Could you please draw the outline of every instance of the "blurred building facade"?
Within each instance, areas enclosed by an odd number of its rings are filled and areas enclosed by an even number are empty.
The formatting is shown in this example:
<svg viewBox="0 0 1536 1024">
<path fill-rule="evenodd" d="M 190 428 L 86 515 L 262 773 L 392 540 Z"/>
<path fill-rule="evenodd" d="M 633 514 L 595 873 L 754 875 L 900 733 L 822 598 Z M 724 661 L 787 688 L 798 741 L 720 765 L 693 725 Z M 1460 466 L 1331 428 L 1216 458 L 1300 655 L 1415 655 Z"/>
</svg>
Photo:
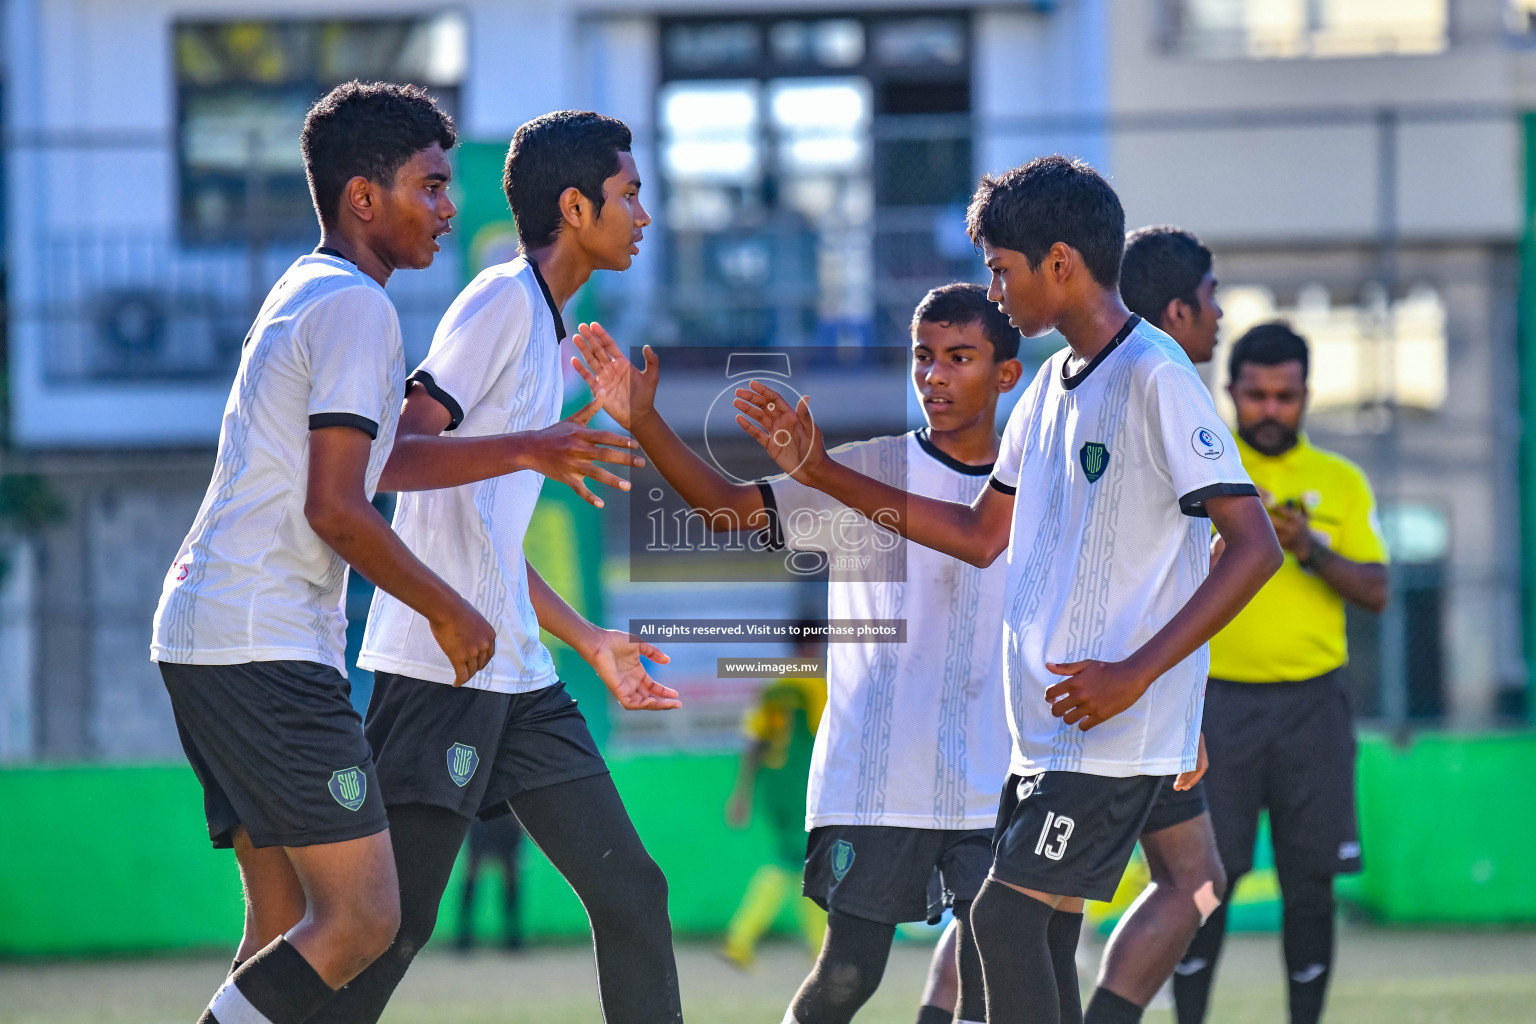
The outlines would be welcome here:
<svg viewBox="0 0 1536 1024">
<path fill-rule="evenodd" d="M 228 384 L 254 305 L 286 264 L 315 241 L 295 138 L 306 106 L 332 84 L 354 77 L 422 82 L 452 109 L 466 139 L 503 144 L 520 122 L 550 109 L 587 105 L 628 121 L 657 226 L 631 273 L 604 276 L 581 301 L 624 337 L 661 344 L 824 345 L 856 353 L 904 343 L 911 306 L 931 284 L 983 275 L 963 231 L 963 206 L 977 175 L 1053 151 L 1083 155 L 1111 175 L 1133 224 L 1175 222 L 1199 232 L 1217 251 L 1229 332 L 1275 314 L 1291 317 L 1316 344 L 1314 438 L 1362 462 L 1378 486 L 1399 566 L 1394 614 L 1359 626 L 1355 676 L 1364 714 L 1481 726 L 1524 708 L 1518 288 L 1525 196 L 1523 109 L 1536 101 L 1530 4 L 1500 0 L 1046 0 L 1035 3 L 577 2 L 273 0 L 257 16 L 236 0 L 5 0 L 8 470 L 46 479 L 58 514 L 10 521 L 0 599 L 0 760 L 174 756 L 178 747 L 146 636 L 163 573 L 202 496 Z M 479 234 L 391 284 L 413 360 L 466 273 L 506 240 Z"/>
</svg>

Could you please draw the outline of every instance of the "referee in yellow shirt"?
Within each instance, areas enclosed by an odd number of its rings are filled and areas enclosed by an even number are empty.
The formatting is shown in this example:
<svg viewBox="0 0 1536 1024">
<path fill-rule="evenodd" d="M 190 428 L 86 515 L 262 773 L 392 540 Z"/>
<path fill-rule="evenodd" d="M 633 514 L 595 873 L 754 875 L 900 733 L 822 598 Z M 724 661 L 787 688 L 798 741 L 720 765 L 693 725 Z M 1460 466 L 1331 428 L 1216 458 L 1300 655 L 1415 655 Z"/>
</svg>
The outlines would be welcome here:
<svg viewBox="0 0 1536 1024">
<path fill-rule="evenodd" d="M 1339 671 L 1346 662 L 1345 601 L 1378 613 L 1387 603 L 1388 576 L 1372 491 L 1362 470 L 1345 458 L 1312 446 L 1302 431 L 1310 354 L 1305 340 L 1283 323 L 1267 323 L 1250 329 L 1235 344 L 1229 358 L 1229 392 L 1235 404 L 1241 460 L 1265 500 L 1286 557 L 1284 565 L 1237 617 L 1212 640 L 1204 728 L 1210 766 L 1204 781 L 1219 852 L 1232 890 L 1251 865 L 1260 810 L 1268 809 L 1283 905 L 1283 944 L 1292 1024 L 1313 1024 L 1321 1018 L 1334 950 L 1333 876 L 1362 868 L 1355 809 L 1355 745 L 1351 708 Z M 1207 919 L 1176 971 L 1174 988 L 1179 1024 L 1203 1022 L 1226 925 L 1225 903 Z"/>
</svg>

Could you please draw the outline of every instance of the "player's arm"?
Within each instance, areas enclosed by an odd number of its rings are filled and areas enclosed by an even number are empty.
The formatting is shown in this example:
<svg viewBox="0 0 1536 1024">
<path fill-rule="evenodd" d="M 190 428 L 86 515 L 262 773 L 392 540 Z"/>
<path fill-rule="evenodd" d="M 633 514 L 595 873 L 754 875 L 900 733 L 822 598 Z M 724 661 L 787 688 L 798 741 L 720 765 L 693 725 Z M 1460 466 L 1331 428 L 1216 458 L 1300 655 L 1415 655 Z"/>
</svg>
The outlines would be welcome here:
<svg viewBox="0 0 1536 1024">
<path fill-rule="evenodd" d="M 310 430 L 310 455 L 304 515 L 317 535 L 368 580 L 427 618 L 434 636 L 455 669 L 455 686 L 465 682 L 489 662 L 495 647 L 495 630 L 473 607 L 415 557 L 366 498 L 364 483 L 372 440 L 368 433 L 353 426 L 328 426 Z"/>
<path fill-rule="evenodd" d="M 1185 604 L 1156 634 L 1125 660 L 1118 662 L 1084 661 L 1067 664 L 1047 664 L 1048 670 L 1068 678 L 1047 689 L 1044 698 L 1052 704 L 1053 714 L 1086 730 L 1124 711 L 1136 702 L 1154 681 L 1197 650 L 1234 618 L 1282 564 L 1283 556 L 1268 514 L 1259 498 L 1249 495 L 1212 496 L 1204 500 L 1205 511 L 1225 541 L 1224 549 L 1206 579 Z"/>
<path fill-rule="evenodd" d="M 639 443 L 657 471 L 690 506 L 710 519 L 715 513 L 728 512 L 744 529 L 763 528 L 767 523 L 761 491 L 756 485 L 733 482 L 696 454 L 675 432 L 654 407 L 654 399 L 659 379 L 659 357 L 648 345 L 643 349 L 644 369 L 636 368 L 601 324 L 582 324 L 573 340 L 582 357 L 571 362 L 595 393 L 604 394 L 603 409 Z"/>
<path fill-rule="evenodd" d="M 794 407 L 760 381 L 752 381 L 750 387 L 736 390 L 737 422 L 766 449 L 775 462 L 795 479 L 826 494 L 878 524 L 920 544 L 981 567 L 988 566 L 1007 548 L 1012 521 L 1014 500 L 1012 492 L 988 485 L 971 505 L 912 494 L 862 474 L 829 458 L 821 435 L 812 418 L 806 396 Z"/>
<path fill-rule="evenodd" d="M 1345 600 L 1373 613 L 1382 613 L 1388 602 L 1388 568 L 1379 562 L 1355 561 L 1331 549 L 1328 545 L 1320 542 L 1312 531 L 1306 511 L 1291 505 L 1283 505 L 1271 512 L 1274 527 L 1281 547 L 1296 557 L 1301 566 L 1321 579 Z"/>
<path fill-rule="evenodd" d="M 630 483 L 598 465 L 604 463 L 634 466 L 644 465 L 634 440 L 609 431 L 593 429 L 587 425 L 604 401 L 600 395 L 574 415 L 545 429 L 479 437 L 441 437 L 452 423 L 452 412 L 417 383 L 409 389 L 397 430 L 396 441 L 380 478 L 381 491 L 427 490 L 450 487 L 529 469 L 570 486 L 589 503 L 602 508 L 603 502 L 584 485 L 587 478 L 627 491 Z"/>
<path fill-rule="evenodd" d="M 593 669 L 623 707 L 632 710 L 661 710 L 681 707 L 677 692 L 656 682 L 645 669 L 641 657 L 663 664 L 670 662 L 670 657 L 650 644 L 634 641 L 623 631 L 603 629 L 591 623 L 577 612 L 546 583 L 531 564 L 526 566 L 531 601 L 541 627 L 574 649 Z"/>
<path fill-rule="evenodd" d="M 767 741 L 753 736 L 747 742 L 740 756 L 736 780 L 726 806 L 727 823 L 733 828 L 745 828 L 750 822 L 754 801 L 755 781 L 768 745 Z"/>
</svg>

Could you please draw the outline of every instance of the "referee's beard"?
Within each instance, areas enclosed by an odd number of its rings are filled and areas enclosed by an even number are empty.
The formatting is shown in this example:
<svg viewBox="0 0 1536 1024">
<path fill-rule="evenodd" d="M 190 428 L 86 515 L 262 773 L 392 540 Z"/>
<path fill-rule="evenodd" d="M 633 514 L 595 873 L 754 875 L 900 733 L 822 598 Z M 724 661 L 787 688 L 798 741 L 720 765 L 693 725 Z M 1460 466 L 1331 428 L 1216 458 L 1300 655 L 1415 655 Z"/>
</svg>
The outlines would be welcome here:
<svg viewBox="0 0 1536 1024">
<path fill-rule="evenodd" d="M 1285 424 L 1272 418 L 1267 418 L 1239 428 L 1239 435 L 1247 445 L 1266 456 L 1278 456 L 1296 446 L 1299 436 L 1299 429 Z"/>
</svg>

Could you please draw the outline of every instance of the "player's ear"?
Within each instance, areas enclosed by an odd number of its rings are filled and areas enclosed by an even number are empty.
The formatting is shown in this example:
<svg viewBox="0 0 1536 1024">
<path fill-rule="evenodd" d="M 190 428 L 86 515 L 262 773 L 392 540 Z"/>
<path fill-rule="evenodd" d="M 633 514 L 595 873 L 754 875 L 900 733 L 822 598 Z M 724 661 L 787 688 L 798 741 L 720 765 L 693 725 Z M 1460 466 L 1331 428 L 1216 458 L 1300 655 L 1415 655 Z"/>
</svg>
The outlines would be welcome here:
<svg viewBox="0 0 1536 1024">
<path fill-rule="evenodd" d="M 1065 281 L 1080 262 L 1080 257 L 1074 249 L 1062 242 L 1055 242 L 1051 247 L 1043 261 L 1045 267 L 1058 283 Z"/>
<path fill-rule="evenodd" d="M 376 207 L 375 186 L 369 179 L 360 175 L 350 178 L 343 188 L 339 205 L 341 213 L 351 215 L 362 221 L 369 221 L 373 219 Z"/>
<path fill-rule="evenodd" d="M 1170 300 L 1163 311 L 1160 326 L 1165 332 L 1172 334 L 1175 327 L 1187 320 L 1190 309 L 1187 303 L 1177 297 Z"/>
<path fill-rule="evenodd" d="M 1013 389 L 1022 377 L 1023 371 L 1021 362 L 1015 358 L 1004 360 L 998 367 L 998 393 L 1007 393 Z"/>
<path fill-rule="evenodd" d="M 590 209 L 590 205 L 585 195 L 577 188 L 573 186 L 564 190 L 561 194 L 558 201 L 562 220 L 565 224 L 573 228 L 578 228 L 583 225 Z"/>
</svg>

